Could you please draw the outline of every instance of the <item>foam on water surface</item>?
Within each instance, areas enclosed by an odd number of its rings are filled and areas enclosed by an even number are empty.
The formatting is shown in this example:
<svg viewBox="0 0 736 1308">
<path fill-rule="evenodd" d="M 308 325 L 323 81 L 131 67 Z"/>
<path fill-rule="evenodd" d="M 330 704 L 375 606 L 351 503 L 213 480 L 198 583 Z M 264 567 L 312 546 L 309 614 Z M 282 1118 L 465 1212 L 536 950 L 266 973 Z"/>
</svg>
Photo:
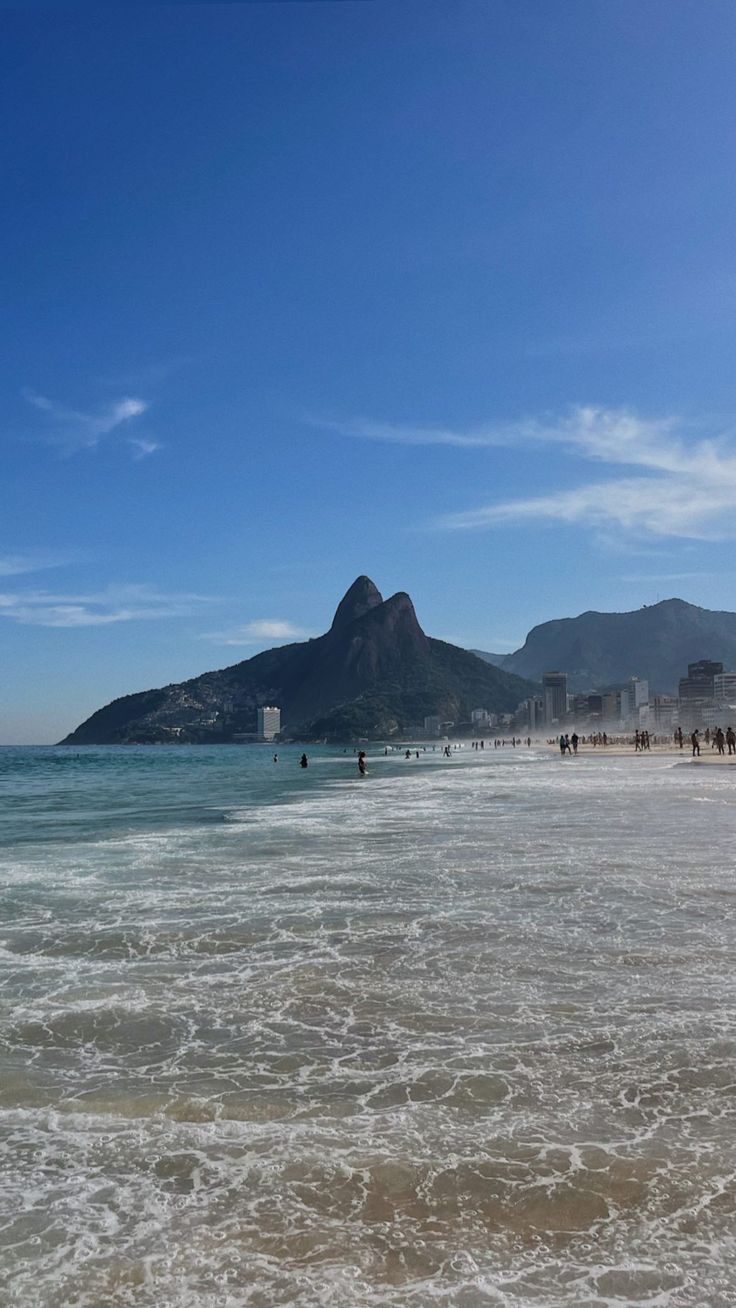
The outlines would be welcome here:
<svg viewBox="0 0 736 1308">
<path fill-rule="evenodd" d="M 736 1153 L 734 781 L 727 771 L 682 769 L 658 758 L 562 760 L 543 753 L 372 758 L 368 780 L 356 779 L 354 758 L 317 752 L 305 776 L 290 753 L 226 750 L 0 751 L 0 788 L 6 848 L 0 867 L 0 1145 L 2 1149 L 0 1276 L 9 1304 L 102 1306 L 441 1305 L 723 1308 L 736 1302 Z"/>
</svg>

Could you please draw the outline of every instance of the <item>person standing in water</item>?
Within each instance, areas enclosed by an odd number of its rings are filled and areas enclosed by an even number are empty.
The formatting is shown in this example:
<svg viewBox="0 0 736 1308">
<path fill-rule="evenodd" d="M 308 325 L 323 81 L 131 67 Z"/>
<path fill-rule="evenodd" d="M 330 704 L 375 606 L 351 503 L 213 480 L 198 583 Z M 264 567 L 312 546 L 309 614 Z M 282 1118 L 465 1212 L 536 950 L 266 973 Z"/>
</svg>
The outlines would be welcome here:
<svg viewBox="0 0 736 1308">
<path fill-rule="evenodd" d="M 367 775 L 367 765 L 365 752 L 361 750 L 358 754 L 358 767 L 359 775 L 363 776 Z"/>
<path fill-rule="evenodd" d="M 300 759 L 299 764 L 301 768 L 308 768 L 308 758 L 306 754 L 307 753 L 303 753 Z"/>
</svg>

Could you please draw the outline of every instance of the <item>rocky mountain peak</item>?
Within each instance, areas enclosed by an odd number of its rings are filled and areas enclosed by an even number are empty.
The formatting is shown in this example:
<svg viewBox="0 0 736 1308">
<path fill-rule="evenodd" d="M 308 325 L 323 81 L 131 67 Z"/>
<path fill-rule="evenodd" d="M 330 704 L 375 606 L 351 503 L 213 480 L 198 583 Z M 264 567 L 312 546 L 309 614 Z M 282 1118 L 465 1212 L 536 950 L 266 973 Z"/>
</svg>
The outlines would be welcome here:
<svg viewBox="0 0 736 1308">
<path fill-rule="evenodd" d="M 383 603 L 382 595 L 371 579 L 363 575 L 355 580 L 342 599 L 335 613 L 331 629 L 333 631 L 347 625 Z"/>
</svg>

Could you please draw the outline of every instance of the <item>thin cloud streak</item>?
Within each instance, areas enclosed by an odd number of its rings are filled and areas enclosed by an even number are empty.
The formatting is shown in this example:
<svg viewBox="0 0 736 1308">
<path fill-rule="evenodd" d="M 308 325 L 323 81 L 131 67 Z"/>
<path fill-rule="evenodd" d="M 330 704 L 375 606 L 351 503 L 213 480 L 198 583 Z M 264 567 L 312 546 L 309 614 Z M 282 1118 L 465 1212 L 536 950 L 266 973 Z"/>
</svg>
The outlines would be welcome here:
<svg viewBox="0 0 736 1308">
<path fill-rule="evenodd" d="M 360 417 L 341 420 L 311 417 L 306 419 L 308 425 L 355 439 L 419 446 L 440 445 L 469 448 L 506 444 L 505 440 L 490 429 L 481 429 L 464 432 L 443 428 L 383 423 Z"/>
<path fill-rule="evenodd" d="M 265 639 L 281 642 L 310 638 L 313 633 L 287 620 L 277 619 L 259 619 L 221 631 L 203 633 L 202 638 L 222 645 L 233 646 L 247 646 L 262 643 Z"/>
<path fill-rule="evenodd" d="M 77 594 L 59 594 L 46 590 L 25 591 L 0 593 L 0 616 L 22 625 L 62 628 L 74 628 L 109 625 L 120 622 L 158 620 L 196 615 L 204 605 L 219 602 L 210 597 L 186 593 L 164 593 L 146 585 L 108 586 L 100 592 Z"/>
<path fill-rule="evenodd" d="M 150 407 L 146 401 L 132 397 L 124 397 L 93 413 L 67 407 L 33 391 L 25 390 L 24 396 L 28 403 L 54 423 L 54 428 L 45 438 L 49 443 L 59 446 L 68 454 L 96 450 L 102 441 L 113 433 L 122 425 L 142 416 Z M 151 453 L 159 446 L 154 442 L 140 438 L 136 441 L 144 454 Z"/>
<path fill-rule="evenodd" d="M 736 574 L 732 572 L 714 571 L 685 571 L 681 572 L 625 575 L 620 578 L 621 581 L 631 583 L 658 583 L 688 581 L 710 581 L 716 579 L 721 581 Z"/>
<path fill-rule="evenodd" d="M 75 560 L 75 555 L 58 553 L 50 551 L 32 551 L 10 551 L 0 555 L 0 577 L 16 576 L 68 565 Z"/>
<path fill-rule="evenodd" d="M 709 541 L 724 540 L 736 534 L 736 525 L 730 522 L 736 489 L 736 479 L 731 485 L 719 486 L 680 477 L 669 480 L 663 478 L 613 479 L 543 496 L 509 501 L 447 516 L 439 524 L 447 528 L 466 530 L 533 521 L 593 527 L 611 524 L 628 533 Z"/>
</svg>

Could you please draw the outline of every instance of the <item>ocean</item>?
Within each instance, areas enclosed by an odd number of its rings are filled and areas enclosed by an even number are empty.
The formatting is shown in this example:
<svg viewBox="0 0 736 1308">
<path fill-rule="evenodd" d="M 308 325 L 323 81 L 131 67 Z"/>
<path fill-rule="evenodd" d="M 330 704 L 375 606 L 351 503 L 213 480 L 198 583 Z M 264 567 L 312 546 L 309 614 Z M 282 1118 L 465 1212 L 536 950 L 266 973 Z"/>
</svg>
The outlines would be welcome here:
<svg viewBox="0 0 736 1308">
<path fill-rule="evenodd" d="M 359 780 L 353 751 L 310 749 L 310 767 L 302 771 L 296 747 L 221 747 L 0 749 L 0 1300 L 26 1308 L 274 1308 L 278 1305 L 493 1308 L 732 1308 L 736 1301 L 736 780 L 733 771 L 651 756 L 561 758 L 542 748 L 391 756 L 371 747 L 368 778 Z"/>
</svg>

